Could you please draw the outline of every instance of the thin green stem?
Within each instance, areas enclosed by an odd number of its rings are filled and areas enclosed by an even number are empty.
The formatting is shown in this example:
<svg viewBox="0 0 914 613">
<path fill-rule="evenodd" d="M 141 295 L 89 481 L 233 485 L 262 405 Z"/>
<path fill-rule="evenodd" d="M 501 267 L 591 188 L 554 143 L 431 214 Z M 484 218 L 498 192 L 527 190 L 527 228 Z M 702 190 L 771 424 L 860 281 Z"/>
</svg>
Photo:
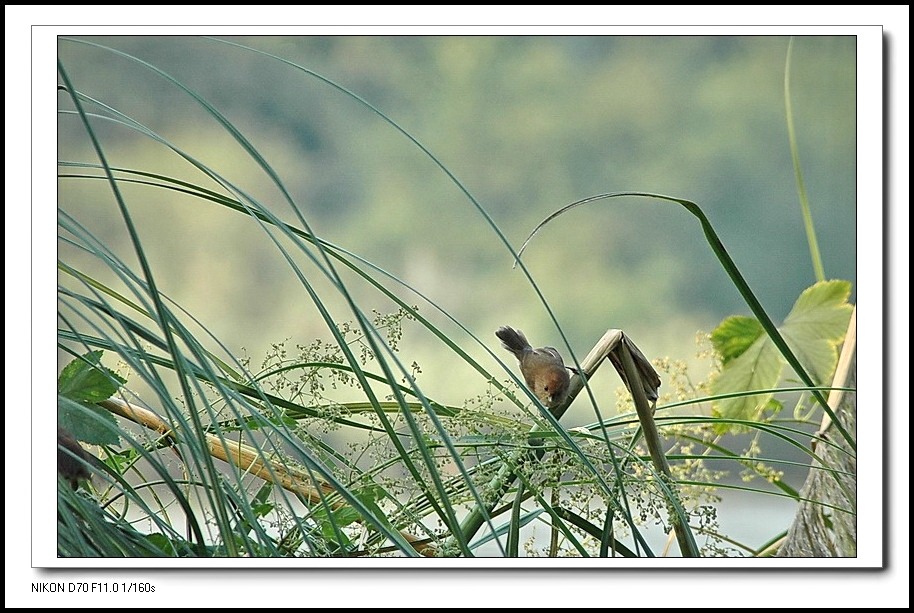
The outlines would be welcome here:
<svg viewBox="0 0 914 613">
<path fill-rule="evenodd" d="M 793 115 L 790 93 L 790 79 L 791 57 L 793 38 L 791 37 L 788 47 L 785 69 L 784 84 L 784 90 L 787 128 L 791 155 L 799 199 L 812 262 L 817 281 L 825 281 L 825 275 L 809 204 L 808 197 L 799 158 L 798 148 L 794 126 Z"/>
</svg>

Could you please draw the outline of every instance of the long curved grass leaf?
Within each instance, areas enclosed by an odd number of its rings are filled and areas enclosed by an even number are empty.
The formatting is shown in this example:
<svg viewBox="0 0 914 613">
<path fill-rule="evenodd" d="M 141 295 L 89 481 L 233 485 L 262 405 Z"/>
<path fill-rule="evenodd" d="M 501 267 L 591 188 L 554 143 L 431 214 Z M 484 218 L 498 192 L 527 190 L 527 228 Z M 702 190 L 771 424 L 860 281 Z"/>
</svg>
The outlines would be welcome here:
<svg viewBox="0 0 914 613">
<path fill-rule="evenodd" d="M 532 239 L 543 227 L 556 218 L 572 209 L 582 205 L 603 200 L 625 197 L 645 198 L 677 203 L 698 219 L 708 243 L 720 263 L 753 313 L 762 325 L 774 344 L 803 382 L 811 388 L 815 389 L 816 385 L 786 342 L 736 266 L 707 217 L 696 203 L 685 199 L 647 192 L 629 191 L 600 194 L 582 199 L 567 205 L 554 212 L 536 226 L 525 241 L 518 253 L 518 260 Z M 812 390 L 813 395 L 851 448 L 856 450 L 856 442 L 828 405 L 827 400 L 818 390 Z"/>
</svg>

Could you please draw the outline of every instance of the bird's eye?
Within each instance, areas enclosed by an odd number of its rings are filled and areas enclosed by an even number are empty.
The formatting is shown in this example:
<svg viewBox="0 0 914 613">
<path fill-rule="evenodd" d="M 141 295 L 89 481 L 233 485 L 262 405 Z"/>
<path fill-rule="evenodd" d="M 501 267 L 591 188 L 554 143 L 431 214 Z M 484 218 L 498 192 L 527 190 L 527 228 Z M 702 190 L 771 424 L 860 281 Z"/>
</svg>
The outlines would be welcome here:
<svg viewBox="0 0 914 613">
<path fill-rule="evenodd" d="M 544 386 L 544 391 L 548 392 L 549 390 L 549 386 L 547 385 L 548 386 Z"/>
</svg>

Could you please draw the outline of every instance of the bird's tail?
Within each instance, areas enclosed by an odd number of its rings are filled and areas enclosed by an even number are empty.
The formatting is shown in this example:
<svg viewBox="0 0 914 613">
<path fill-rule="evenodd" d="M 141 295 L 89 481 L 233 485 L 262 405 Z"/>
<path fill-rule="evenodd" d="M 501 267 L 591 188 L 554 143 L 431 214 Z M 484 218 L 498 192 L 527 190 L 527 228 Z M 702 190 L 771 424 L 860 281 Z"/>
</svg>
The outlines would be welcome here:
<svg viewBox="0 0 914 613">
<path fill-rule="evenodd" d="M 507 326 L 502 326 L 494 333 L 502 342 L 502 346 L 513 353 L 519 359 L 524 352 L 533 349 L 522 332 Z"/>
</svg>

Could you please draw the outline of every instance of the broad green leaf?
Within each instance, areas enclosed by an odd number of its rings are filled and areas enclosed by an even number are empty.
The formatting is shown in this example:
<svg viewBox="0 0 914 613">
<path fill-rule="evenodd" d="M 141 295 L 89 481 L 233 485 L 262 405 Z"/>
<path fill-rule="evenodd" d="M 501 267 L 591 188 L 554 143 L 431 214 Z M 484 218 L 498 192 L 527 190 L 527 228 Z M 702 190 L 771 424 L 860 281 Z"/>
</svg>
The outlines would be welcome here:
<svg viewBox="0 0 914 613">
<path fill-rule="evenodd" d="M 100 364 L 103 351 L 93 351 L 75 359 L 65 366 L 58 378 L 58 405 L 57 418 L 58 424 L 68 430 L 77 440 L 96 445 L 116 445 L 120 442 L 116 431 L 99 422 L 93 415 L 98 417 L 116 427 L 117 423 L 113 415 L 94 404 L 106 400 L 116 393 L 120 385 L 125 384 L 125 380 Z"/>
<path fill-rule="evenodd" d="M 838 354 L 837 348 L 843 340 L 853 308 L 847 301 L 850 295 L 851 287 L 850 283 L 845 281 L 827 281 L 815 284 L 803 292 L 783 325 L 779 330 L 816 383 L 822 385 L 830 383 L 837 364 Z"/>
<path fill-rule="evenodd" d="M 81 358 L 75 359 L 65 366 L 58 379 L 58 394 L 76 402 L 95 403 L 106 400 L 116 393 L 120 385 L 123 385 L 126 381 L 108 369 L 100 365 L 102 351 L 94 351 L 86 354 Z"/>
<path fill-rule="evenodd" d="M 116 432 L 117 422 L 112 414 L 98 406 L 76 402 L 58 394 L 58 424 L 70 432 L 74 438 L 80 441 L 96 445 L 118 445 L 120 440 Z M 99 422 L 99 418 L 107 422 L 115 429 L 108 427 Z"/>
<path fill-rule="evenodd" d="M 744 316 L 732 316 L 725 319 L 711 334 L 711 340 L 714 348 L 719 354 L 724 365 L 743 354 L 758 338 L 764 334 L 764 329 L 756 319 Z"/>
<path fill-rule="evenodd" d="M 837 363 L 837 346 L 842 342 L 852 310 L 847 302 L 852 284 L 846 281 L 826 281 L 817 283 L 803 291 L 779 330 L 792 350 L 817 384 L 825 384 L 829 382 Z M 785 361 L 767 335 L 759 335 L 744 349 L 760 324 L 751 318 L 731 317 L 724 321 L 712 334 L 712 342 L 722 358 L 723 369 L 712 385 L 713 394 L 724 394 L 774 388 L 780 381 Z M 772 400 L 772 394 L 742 396 L 718 401 L 714 407 L 714 415 L 730 419 L 758 419 L 762 409 Z"/>
<path fill-rule="evenodd" d="M 776 386 L 786 362 L 777 349 L 767 336 L 759 337 L 743 354 L 726 365 L 720 374 L 712 383 L 713 394 L 727 394 L 762 389 L 771 389 Z M 717 417 L 737 419 L 754 419 L 758 416 L 759 408 L 765 406 L 772 397 L 772 393 L 734 397 L 715 402 L 714 413 Z M 724 424 L 721 429 L 726 430 L 735 429 L 731 424 Z"/>
</svg>

